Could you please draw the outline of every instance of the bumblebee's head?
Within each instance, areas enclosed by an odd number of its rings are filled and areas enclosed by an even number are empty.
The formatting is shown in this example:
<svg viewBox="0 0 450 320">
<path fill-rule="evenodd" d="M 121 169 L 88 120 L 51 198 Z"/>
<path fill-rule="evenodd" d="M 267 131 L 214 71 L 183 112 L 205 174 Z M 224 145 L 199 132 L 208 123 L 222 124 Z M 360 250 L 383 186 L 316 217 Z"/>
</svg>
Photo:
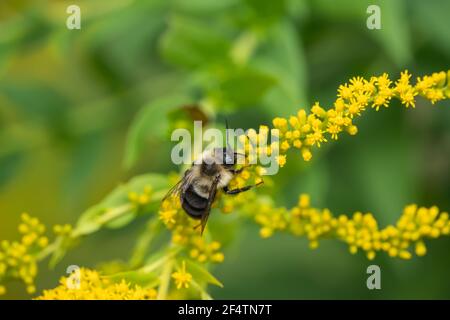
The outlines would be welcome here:
<svg viewBox="0 0 450 320">
<path fill-rule="evenodd" d="M 202 155 L 201 159 L 199 159 L 193 164 L 202 164 L 203 172 L 210 173 L 214 171 L 213 167 L 217 165 L 222 166 L 226 168 L 231 169 L 238 163 L 238 156 L 243 156 L 245 155 L 235 152 L 229 141 L 229 134 L 228 123 L 226 126 L 226 147 L 219 147 L 205 150 Z"/>
<path fill-rule="evenodd" d="M 209 176 L 214 176 L 219 172 L 221 167 L 232 168 L 234 165 L 233 153 L 228 152 L 226 148 L 215 148 L 210 150 L 206 150 L 202 155 L 201 160 L 196 163 L 201 165 L 201 171 L 205 174 Z"/>
</svg>

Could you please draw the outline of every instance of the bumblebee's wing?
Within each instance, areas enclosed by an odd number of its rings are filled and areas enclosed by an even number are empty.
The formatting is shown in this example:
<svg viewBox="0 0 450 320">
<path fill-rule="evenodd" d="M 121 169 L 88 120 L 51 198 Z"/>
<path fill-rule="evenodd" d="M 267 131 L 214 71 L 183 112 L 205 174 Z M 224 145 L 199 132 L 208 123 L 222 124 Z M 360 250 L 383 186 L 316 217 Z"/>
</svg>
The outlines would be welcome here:
<svg viewBox="0 0 450 320">
<path fill-rule="evenodd" d="M 210 190 L 207 205 L 201 217 L 201 224 L 200 222 L 201 230 L 201 234 L 203 234 L 207 221 L 208 220 L 212 204 L 215 198 L 217 190 L 217 187 L 220 177 L 219 175 L 213 182 Z"/>
<path fill-rule="evenodd" d="M 172 196 L 176 196 L 180 195 L 181 191 L 187 188 L 188 187 L 192 178 L 191 169 L 190 169 L 185 172 L 183 177 L 169 190 L 162 200 L 163 201 Z"/>
<path fill-rule="evenodd" d="M 172 196 L 174 196 L 180 193 L 182 182 L 183 184 L 183 180 L 181 179 L 171 188 L 163 198 L 162 201 L 163 201 Z"/>
</svg>

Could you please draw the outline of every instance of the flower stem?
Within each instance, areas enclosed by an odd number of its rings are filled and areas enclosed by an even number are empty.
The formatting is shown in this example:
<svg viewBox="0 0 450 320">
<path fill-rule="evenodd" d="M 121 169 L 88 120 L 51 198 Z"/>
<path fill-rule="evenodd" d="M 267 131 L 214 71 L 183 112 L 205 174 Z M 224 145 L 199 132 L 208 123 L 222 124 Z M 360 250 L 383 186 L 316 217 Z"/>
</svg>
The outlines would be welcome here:
<svg viewBox="0 0 450 320">
<path fill-rule="evenodd" d="M 166 263 L 160 277 L 160 283 L 157 296 L 157 300 L 165 300 L 167 297 L 168 292 L 170 284 L 170 279 L 174 263 L 174 259 L 169 259 Z"/>
</svg>

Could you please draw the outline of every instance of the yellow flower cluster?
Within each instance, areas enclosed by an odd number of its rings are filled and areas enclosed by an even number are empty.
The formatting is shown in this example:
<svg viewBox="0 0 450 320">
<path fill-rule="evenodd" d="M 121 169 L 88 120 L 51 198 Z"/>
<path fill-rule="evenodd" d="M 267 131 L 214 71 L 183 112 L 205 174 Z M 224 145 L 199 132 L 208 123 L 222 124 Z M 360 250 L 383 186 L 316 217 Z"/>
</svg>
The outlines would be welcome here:
<svg viewBox="0 0 450 320">
<path fill-rule="evenodd" d="M 298 205 L 289 210 L 282 208 L 275 208 L 266 203 L 258 204 L 251 209 L 255 214 L 255 221 L 261 226 L 260 235 L 264 238 L 270 237 L 275 231 L 285 231 L 297 236 L 305 236 L 309 239 L 311 249 L 318 248 L 320 238 L 335 238 L 348 244 L 351 253 L 355 253 L 359 250 L 364 251 L 369 259 L 375 258 L 376 252 L 384 251 L 390 256 L 405 259 L 411 259 L 411 247 L 415 246 L 415 252 L 419 257 L 426 253 L 424 238 L 437 238 L 442 235 L 450 235 L 450 223 L 448 213 L 439 211 L 437 207 L 426 208 L 409 205 L 404 210 L 396 225 L 390 225 L 380 230 L 373 214 L 357 212 L 351 217 L 344 215 L 335 216 L 327 209 L 319 209 L 311 207 L 309 196 L 304 194 L 299 197 Z"/>
<path fill-rule="evenodd" d="M 333 108 L 326 110 L 317 102 L 311 107 L 311 111 L 308 115 L 304 109 L 298 111 L 297 115 L 287 118 L 277 118 L 273 119 L 274 128 L 279 130 L 279 146 L 280 154 L 277 159 L 281 168 L 286 162 L 286 151 L 292 147 L 299 149 L 304 160 L 309 161 L 312 157 L 311 150 L 313 146 L 319 147 L 330 139 L 337 140 L 340 133 L 345 131 L 351 135 L 355 135 L 359 131 L 353 123 L 353 119 L 361 114 L 369 106 L 377 110 L 381 107 L 388 107 L 391 99 L 396 98 L 400 100 L 403 105 L 415 107 L 415 97 L 419 95 L 429 100 L 433 103 L 450 97 L 450 89 L 448 81 L 450 73 L 441 72 L 419 78 L 414 86 L 410 84 L 410 74 L 405 70 L 394 84 L 386 74 L 376 77 L 372 77 L 368 80 L 361 77 L 354 77 L 347 83 L 339 87 L 336 101 Z"/>
<path fill-rule="evenodd" d="M 189 288 L 190 283 L 192 280 L 192 275 L 186 271 L 186 265 L 184 260 L 182 263 L 181 269 L 180 267 L 178 270 L 172 274 L 172 278 L 174 279 L 177 289 L 185 288 Z"/>
<path fill-rule="evenodd" d="M 137 285 L 132 286 L 124 280 L 117 282 L 113 282 L 106 277 L 102 277 L 97 271 L 83 268 L 81 268 L 76 276 L 80 279 L 74 279 L 75 273 L 67 277 L 62 277 L 59 286 L 53 289 L 48 290 L 44 290 L 42 295 L 36 298 L 39 300 L 143 300 L 156 299 L 157 293 L 155 289 L 142 287 Z"/>
<path fill-rule="evenodd" d="M 221 245 L 218 241 L 209 242 L 199 234 L 199 228 L 196 228 L 201 221 L 189 218 L 185 212 L 181 208 L 179 198 L 173 196 L 164 200 L 161 205 L 159 212 L 159 217 L 170 231 L 172 232 L 172 241 L 174 244 L 184 246 L 192 259 L 196 260 L 201 263 L 205 263 L 209 262 L 220 263 L 224 261 L 224 254 L 219 251 Z"/>
<path fill-rule="evenodd" d="M 18 228 L 19 233 L 22 234 L 21 241 L 15 241 L 11 242 L 5 240 L 1 242 L 0 253 L 0 283 L 4 280 L 9 279 L 19 279 L 25 283 L 27 292 L 31 294 L 35 292 L 34 278 L 36 277 L 38 269 L 36 257 L 36 254 L 48 245 L 48 238 L 44 235 L 45 227 L 37 218 L 33 218 L 24 212 L 21 216 L 22 221 Z M 6 288 L 0 284 L 0 295 L 6 293 Z"/>
<path fill-rule="evenodd" d="M 144 193 L 139 194 L 136 192 L 131 192 L 128 194 L 128 198 L 131 203 L 137 208 L 141 207 L 139 206 L 144 206 L 149 203 L 151 198 L 152 188 L 149 186 L 145 186 L 143 192 Z"/>
<path fill-rule="evenodd" d="M 53 228 L 53 232 L 58 236 L 65 236 L 70 235 L 70 234 L 72 231 L 72 226 L 69 224 L 65 224 L 63 225 L 55 225 Z"/>
<path fill-rule="evenodd" d="M 266 125 L 261 125 L 258 132 L 253 129 L 249 129 L 246 134 L 240 135 L 238 138 L 239 143 L 236 149 L 237 153 L 245 155 L 244 170 L 233 180 L 237 187 L 242 187 L 249 178 L 254 177 L 255 179 L 254 183 L 258 183 L 262 180 L 259 177 L 265 173 L 265 169 L 261 166 L 255 165 L 261 157 L 269 157 L 274 156 L 276 161 L 280 164 L 281 168 L 285 163 L 285 156 L 277 153 L 280 148 L 284 151 L 288 149 L 287 144 L 281 144 L 277 141 L 269 139 L 269 129 L 270 131 L 271 137 L 278 139 L 279 137 L 279 129 L 270 129 Z M 256 177 L 251 173 L 257 173 Z"/>
<path fill-rule="evenodd" d="M 192 237 L 192 241 L 193 247 L 190 251 L 189 254 L 192 259 L 196 259 L 198 262 L 203 263 L 209 261 L 217 263 L 220 263 L 224 261 L 224 254 L 218 250 L 222 247 L 221 246 L 220 242 L 216 241 L 210 242 L 212 243 L 207 243 L 203 237 L 199 236 Z"/>
<path fill-rule="evenodd" d="M 180 214 L 181 204 L 179 198 L 174 196 L 172 196 L 162 201 L 158 214 L 160 219 L 166 226 L 170 230 L 174 228 L 177 224 L 177 220 L 184 218 Z"/>
</svg>

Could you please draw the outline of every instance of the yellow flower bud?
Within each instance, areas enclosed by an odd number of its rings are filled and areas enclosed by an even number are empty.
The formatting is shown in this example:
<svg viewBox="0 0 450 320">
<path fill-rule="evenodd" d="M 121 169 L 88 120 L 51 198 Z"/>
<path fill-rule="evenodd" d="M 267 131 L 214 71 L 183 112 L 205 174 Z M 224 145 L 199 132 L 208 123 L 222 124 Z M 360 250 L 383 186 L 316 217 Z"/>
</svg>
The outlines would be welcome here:
<svg viewBox="0 0 450 320">
<path fill-rule="evenodd" d="M 312 155 L 311 151 L 307 148 L 303 148 L 301 152 L 302 154 L 302 158 L 303 156 L 304 161 L 310 161 L 312 157 Z"/>
<path fill-rule="evenodd" d="M 426 254 L 427 250 L 425 244 L 421 241 L 416 244 L 415 251 L 418 256 L 424 256 Z"/>
<path fill-rule="evenodd" d="M 260 229 L 260 236 L 263 238 L 268 238 L 272 236 L 273 232 L 272 228 L 264 227 Z"/>
</svg>

